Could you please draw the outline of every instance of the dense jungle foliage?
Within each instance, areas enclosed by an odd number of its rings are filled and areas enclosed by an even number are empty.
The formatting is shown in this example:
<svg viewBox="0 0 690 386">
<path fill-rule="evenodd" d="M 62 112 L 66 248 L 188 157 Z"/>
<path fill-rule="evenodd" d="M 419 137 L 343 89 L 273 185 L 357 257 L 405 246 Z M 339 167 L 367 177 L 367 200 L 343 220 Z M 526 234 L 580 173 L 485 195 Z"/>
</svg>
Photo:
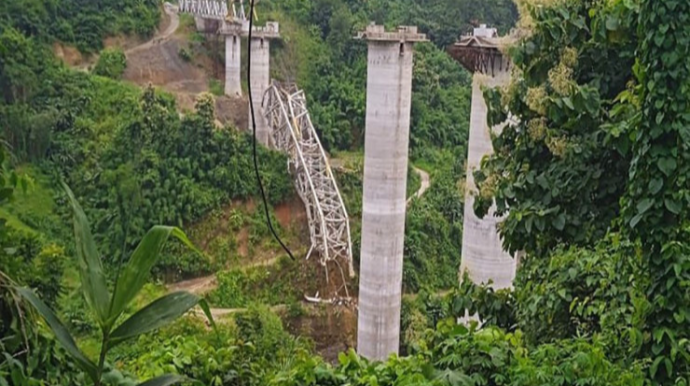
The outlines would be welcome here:
<svg viewBox="0 0 690 386">
<path fill-rule="evenodd" d="M 476 176 L 484 199 L 474 209 L 483 214 L 493 198 L 507 218 L 500 229 L 506 248 L 527 252 L 516 284 L 515 299 L 517 319 L 532 315 L 527 324 L 517 324 L 537 342 L 586 335 L 608 340 L 606 356 L 628 363 L 636 358 L 653 384 L 688 384 L 688 295 L 684 288 L 688 282 L 686 225 L 684 211 L 687 206 L 687 145 L 684 140 L 687 129 L 688 99 L 687 52 L 689 9 L 685 2 L 618 1 L 602 2 L 581 1 L 533 8 L 529 18 L 522 21 L 530 27 L 530 35 L 510 51 L 516 66 L 510 86 L 488 92 L 492 123 L 503 122 L 509 111 L 515 118 L 494 140 L 495 155 L 486 158 Z"/>
<path fill-rule="evenodd" d="M 347 150 L 361 147 L 363 139 L 366 77 L 366 44 L 351 39 L 371 21 L 393 28 L 399 25 L 417 25 L 428 34 L 432 42 L 416 46 L 413 92 L 411 142 L 412 152 L 415 156 L 427 148 L 449 148 L 466 145 L 468 122 L 470 77 L 444 51 L 446 46 L 455 41 L 456 37 L 471 30 L 471 24 L 481 20 L 508 29 L 514 22 L 517 13 L 513 3 L 505 0 L 485 2 L 435 0 L 426 2 L 405 1 L 303 0 L 278 1 L 268 0 L 261 4 L 268 9 L 263 18 L 282 20 L 281 28 L 289 38 L 278 50 L 274 68 L 277 75 L 296 82 L 305 89 L 310 103 L 310 110 L 324 145 L 331 150 Z"/>
<path fill-rule="evenodd" d="M 257 191 L 251 165 L 250 138 L 230 130 L 216 130 L 212 100 L 205 96 L 198 101 L 196 113 L 180 118 L 172 98 L 151 89 L 142 92 L 132 86 L 66 68 L 55 60 L 49 50 L 33 38 L 28 38 L 13 29 L 7 29 L 0 38 L 7 51 L 3 64 L 4 78 L 11 84 L 5 90 L 6 98 L 0 109 L 4 135 L 18 161 L 36 165 L 31 174 L 37 181 L 36 190 L 49 189 L 57 178 L 65 178 L 83 200 L 88 214 L 95 219 L 95 231 L 111 263 L 134 245 L 134 241 L 155 223 L 180 225 L 200 219 L 207 213 L 232 199 L 251 197 Z M 260 149 L 260 155 L 266 171 L 264 179 L 272 203 L 282 202 L 293 193 L 292 182 L 283 171 L 285 156 Z M 66 228 L 58 216 L 46 216 L 36 206 L 8 208 L 23 226 L 63 240 Z M 106 53 L 95 68 L 97 73 L 110 55 Z M 103 66 L 104 75 L 113 73 L 113 64 Z M 24 77 L 13 77 L 14 72 L 22 73 Z M 23 52 L 18 59 L 13 52 Z M 114 51 L 114 60 L 121 56 Z"/>
<path fill-rule="evenodd" d="M 160 17 L 160 9 L 156 0 L 125 0 L 116 2 L 105 0 L 91 1 L 67 0 L 50 0 L 46 1 L 30 0 L 4 0 L 0 6 L 0 33 L 9 28 L 14 29 L 26 36 L 47 43 L 59 42 L 75 45 L 80 51 L 88 53 L 100 50 L 106 37 L 122 34 L 132 34 L 144 37 L 150 36 L 158 25 Z"/>
<path fill-rule="evenodd" d="M 418 45 L 413 86 L 412 156 L 415 164 L 431 173 L 433 187 L 410 206 L 406 229 L 405 290 L 402 324 L 401 356 L 371 363 L 347 351 L 333 364 L 315 355 L 311 341 L 288 334 L 275 312 L 253 302 L 279 304 L 279 294 L 295 304 L 301 293 L 289 293 L 293 264 L 281 259 L 277 267 L 229 270 L 217 276 L 221 286 L 206 299 L 242 309 L 213 327 L 192 315 L 117 347 L 107 345 L 108 335 L 127 324 L 112 325 L 102 304 L 93 311 L 93 284 L 83 272 L 83 230 L 72 237 L 66 196 L 57 186 L 61 179 L 73 188 L 93 224 L 94 239 L 101 249 L 89 255 L 104 263 L 104 293 L 116 293 L 120 267 L 152 224 L 187 226 L 202 221 L 230 216 L 232 233 L 251 226 L 248 248 L 262 249 L 261 238 L 268 233 L 255 212 L 222 211 L 232 199 L 246 200 L 254 195 L 248 137 L 228 128 L 216 128 L 210 95 L 199 97 L 196 111 L 181 117 L 170 95 L 121 83 L 122 55 L 105 51 L 95 75 L 69 69 L 55 60 L 49 46 L 56 41 L 76 45 L 84 52 L 100 50 L 104 36 L 121 33 L 151 34 L 158 22 L 159 4 L 151 2 L 73 4 L 66 1 L 39 2 L 12 0 L 0 3 L 0 124 L 8 146 L 0 155 L 0 385 L 93 385 L 89 361 L 98 362 L 98 378 L 106 385 L 132 385 L 170 372 L 209 385 L 488 385 L 687 385 L 690 374 L 687 219 L 688 166 L 690 6 L 681 0 L 521 0 L 516 7 L 507 1 L 305 0 L 263 0 L 261 17 L 279 19 L 286 42 L 277 43 L 273 76 L 295 80 L 307 90 L 312 114 L 328 150 L 337 155 L 358 154 L 362 144 L 366 68 L 365 45 L 351 42 L 353 34 L 372 20 L 389 25 L 418 24 L 432 42 Z M 492 125 L 513 117 L 493 142 L 495 151 L 475 174 L 480 194 L 475 211 L 484 215 L 493 202 L 507 217 L 500 230 L 507 249 L 525 252 L 512 290 L 499 291 L 467 281 L 448 292 L 437 291 L 457 283 L 463 203 L 470 77 L 443 52 L 444 47 L 479 20 L 508 31 L 519 11 L 518 40 L 507 51 L 515 64 L 510 85 L 486 92 Z M 227 267 L 240 240 L 203 248 L 216 251 L 215 262 L 177 244 L 163 250 L 158 276 L 194 275 Z M 285 156 L 261 149 L 263 173 L 273 205 L 292 197 L 292 182 L 284 172 Z M 350 208 L 359 208 L 361 157 L 355 156 L 337 173 Z M 129 298 L 132 314 L 167 292 L 161 285 L 147 284 Z M 76 338 L 76 345 L 52 333 L 57 317 Z M 462 326 L 457 319 L 479 314 L 481 325 Z M 54 319 L 45 314 L 36 299 L 57 311 Z M 295 316 L 303 311 L 293 303 L 286 312 Z M 149 386 L 182 380 L 173 375 Z"/>
</svg>

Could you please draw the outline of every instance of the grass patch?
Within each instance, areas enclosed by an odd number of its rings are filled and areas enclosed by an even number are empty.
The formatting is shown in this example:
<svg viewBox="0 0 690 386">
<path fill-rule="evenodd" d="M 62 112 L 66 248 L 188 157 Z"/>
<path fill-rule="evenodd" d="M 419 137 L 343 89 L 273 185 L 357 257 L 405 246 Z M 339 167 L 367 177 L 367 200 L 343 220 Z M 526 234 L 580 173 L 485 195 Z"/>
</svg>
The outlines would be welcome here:
<svg viewBox="0 0 690 386">
<path fill-rule="evenodd" d="M 20 189 L 15 191 L 15 198 L 10 206 L 15 213 L 33 213 L 40 216 L 48 216 L 52 214 L 54 209 L 53 191 L 48 187 L 50 184 L 49 178 L 32 166 L 25 165 L 18 168 L 18 173 L 29 178 L 30 181 L 25 192 Z"/>
<path fill-rule="evenodd" d="M 306 263 L 301 259 L 293 261 L 287 257 L 283 257 L 275 265 L 255 267 L 246 270 L 236 269 L 217 273 L 218 288 L 211 292 L 207 297 L 213 307 L 234 308 L 244 308 L 253 303 L 258 303 L 267 305 L 290 304 L 301 300 L 307 287 L 318 279 L 319 272 L 311 265 Z"/>
<path fill-rule="evenodd" d="M 211 78 L 208 83 L 209 89 L 212 94 L 218 96 L 223 96 L 224 94 L 224 89 L 223 85 L 219 80 Z"/>
<path fill-rule="evenodd" d="M 411 164 L 408 167 L 408 177 L 406 195 L 409 198 L 413 196 L 421 187 L 421 176 L 416 172 L 414 170 Z"/>
<path fill-rule="evenodd" d="M 48 187 L 50 183 L 49 177 L 40 172 L 37 168 L 25 165 L 18 167 L 18 173 L 28 179 L 27 189 L 24 191 L 20 189 L 15 190 L 14 199 L 2 208 L 0 208 L 0 218 L 5 219 L 8 225 L 22 231 L 34 234 L 38 233 L 47 235 L 50 238 L 57 238 L 60 236 L 58 230 L 62 228 L 60 217 L 55 213 L 54 191 Z"/>
<path fill-rule="evenodd" d="M 14 215 L 2 208 L 0 208 L 0 219 L 6 220 L 6 225 L 10 227 L 27 233 L 33 235 L 37 234 L 36 230 L 33 229 L 25 224 Z"/>
</svg>

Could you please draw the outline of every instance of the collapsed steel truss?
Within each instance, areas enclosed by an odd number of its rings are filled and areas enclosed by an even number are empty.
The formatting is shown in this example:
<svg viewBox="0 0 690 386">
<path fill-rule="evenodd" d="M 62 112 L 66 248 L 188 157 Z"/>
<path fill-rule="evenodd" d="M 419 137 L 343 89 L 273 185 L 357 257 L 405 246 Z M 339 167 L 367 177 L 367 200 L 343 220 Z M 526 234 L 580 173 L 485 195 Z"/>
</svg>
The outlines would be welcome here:
<svg viewBox="0 0 690 386">
<path fill-rule="evenodd" d="M 288 168 L 294 176 L 297 191 L 305 205 L 310 229 L 311 247 L 307 255 L 307 260 L 314 251 L 318 252 L 322 265 L 334 261 L 339 265 L 338 258 L 345 259 L 349 275 L 354 276 L 352 257 L 352 247 L 348 215 L 326 155 L 322 147 L 309 115 L 304 92 L 294 85 L 284 86 L 274 81 L 264 95 L 263 112 L 273 132 L 273 143 L 276 148 L 287 153 L 289 157 Z"/>
<path fill-rule="evenodd" d="M 500 71 L 509 70 L 510 62 L 504 62 L 504 56 L 499 49 L 498 39 L 478 36 L 464 36 L 459 39 L 460 40 L 447 48 L 449 54 L 471 72 L 478 72 L 493 76 L 496 76 L 496 70 Z"/>
</svg>

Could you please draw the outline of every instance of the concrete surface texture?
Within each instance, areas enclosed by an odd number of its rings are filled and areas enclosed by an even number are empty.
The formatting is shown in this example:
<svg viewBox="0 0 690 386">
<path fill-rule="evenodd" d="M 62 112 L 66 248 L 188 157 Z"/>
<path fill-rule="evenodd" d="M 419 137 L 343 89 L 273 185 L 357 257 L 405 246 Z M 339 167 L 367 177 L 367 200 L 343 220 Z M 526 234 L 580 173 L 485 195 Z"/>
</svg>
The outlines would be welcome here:
<svg viewBox="0 0 690 386">
<path fill-rule="evenodd" d="M 225 85 L 224 94 L 230 96 L 242 96 L 241 81 L 241 38 L 237 35 L 227 35 L 225 38 Z"/>
<path fill-rule="evenodd" d="M 365 357 L 376 360 L 385 360 L 390 354 L 398 352 L 400 329 L 400 318 L 407 177 L 408 163 L 412 73 L 413 63 L 413 40 L 407 41 L 402 37 L 392 40 L 387 33 L 384 40 L 373 38 L 368 41 L 368 68 L 364 168 L 362 229 L 359 298 L 358 333 L 357 352 Z"/>
<path fill-rule="evenodd" d="M 262 102 L 264 93 L 268 89 L 270 82 L 270 75 L 269 71 L 270 59 L 270 43 L 269 39 L 252 37 L 251 42 L 251 62 L 249 63 L 251 74 L 251 93 L 249 96 L 252 100 L 255 112 L 257 141 L 265 146 L 270 146 L 270 137 L 271 131 L 267 122 L 262 112 Z M 252 118 L 250 109 L 249 114 L 249 131 L 252 132 Z"/>
<path fill-rule="evenodd" d="M 478 73 L 474 75 L 472 95 L 469 142 L 463 229 L 461 275 L 467 271 L 471 280 L 476 284 L 493 282 L 493 289 L 511 288 L 516 269 L 516 260 L 502 248 L 502 242 L 497 230 L 497 225 L 502 219 L 494 216 L 495 206 L 491 208 L 489 212 L 483 219 L 479 219 L 474 213 L 473 206 L 477 189 L 473 177 L 473 171 L 477 170 L 483 157 L 492 153 L 493 149 L 491 141 L 490 130 L 497 132 L 501 127 L 489 128 L 487 122 L 487 108 L 483 95 L 482 86 L 491 88 L 507 84 L 510 75 L 504 63 L 502 72 L 496 64 L 494 77 Z"/>
<path fill-rule="evenodd" d="M 206 19 L 202 18 L 204 17 L 195 16 L 194 18 L 195 24 L 197 31 L 205 31 L 206 27 Z"/>
</svg>

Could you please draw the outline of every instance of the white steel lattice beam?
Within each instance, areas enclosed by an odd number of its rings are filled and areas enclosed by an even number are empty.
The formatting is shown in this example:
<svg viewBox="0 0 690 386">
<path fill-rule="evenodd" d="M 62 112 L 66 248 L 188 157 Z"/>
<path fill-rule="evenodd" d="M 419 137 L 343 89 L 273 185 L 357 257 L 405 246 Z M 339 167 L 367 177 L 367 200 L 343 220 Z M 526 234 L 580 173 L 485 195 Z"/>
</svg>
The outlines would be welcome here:
<svg viewBox="0 0 690 386">
<path fill-rule="evenodd" d="M 228 16 L 228 5 L 226 0 L 179 0 L 179 12 L 192 14 L 192 15 L 206 19 L 221 20 L 226 20 Z"/>
<path fill-rule="evenodd" d="M 265 94 L 263 112 L 271 128 L 275 147 L 287 153 L 289 157 L 288 168 L 294 176 L 297 190 L 306 207 L 310 231 L 311 245 L 307 258 L 315 251 L 319 253 L 322 264 L 333 261 L 339 264 L 337 259 L 342 259 L 346 262 L 349 275 L 354 276 L 352 257 L 352 247 L 348 215 L 327 158 L 310 118 L 304 92 L 293 85 L 284 87 L 274 81 Z"/>
</svg>

